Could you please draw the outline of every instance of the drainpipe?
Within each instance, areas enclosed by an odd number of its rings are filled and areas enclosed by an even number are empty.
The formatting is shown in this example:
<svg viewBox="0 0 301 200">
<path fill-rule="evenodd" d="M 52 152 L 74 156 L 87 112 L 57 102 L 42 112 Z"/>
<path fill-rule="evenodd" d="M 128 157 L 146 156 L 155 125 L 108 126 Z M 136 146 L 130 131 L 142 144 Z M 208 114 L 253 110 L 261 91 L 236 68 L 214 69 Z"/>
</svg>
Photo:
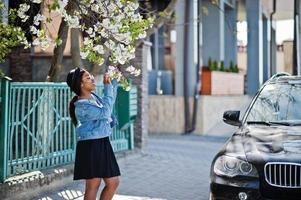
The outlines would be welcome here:
<svg viewBox="0 0 301 200">
<path fill-rule="evenodd" d="M 159 69 L 159 49 L 158 36 L 159 32 L 158 34 L 158 28 L 156 28 L 154 35 L 154 48 L 155 52 L 154 53 L 155 63 L 156 75 L 157 73 L 156 80 L 156 93 L 157 95 L 161 95 L 163 93 L 161 89 L 161 71 Z"/>
<path fill-rule="evenodd" d="M 156 84 L 157 82 L 156 93 L 158 95 L 162 95 L 163 94 L 163 90 L 161 88 L 161 78 L 162 72 L 159 70 L 157 70 L 157 78 L 156 82 L 157 80 Z"/>
<path fill-rule="evenodd" d="M 194 96 L 193 107 L 193 111 L 192 126 L 190 132 L 192 132 L 195 130 L 196 126 L 196 122 L 198 107 L 199 91 L 201 83 L 200 82 L 200 44 L 200 37 L 201 29 L 200 24 L 201 20 L 201 13 L 200 9 L 201 5 L 201 0 L 198 0 L 198 2 L 197 7 L 198 5 L 197 12 L 198 19 L 197 22 L 197 45 L 198 43 L 197 50 L 197 62 L 196 79 L 195 92 Z"/>
<path fill-rule="evenodd" d="M 300 75 L 300 57 L 299 53 L 300 48 L 299 43 L 299 26 L 298 28 L 299 22 L 299 2 L 300 4 L 299 0 L 294 0 L 294 32 L 293 49 L 293 74 L 296 75 Z"/>
<path fill-rule="evenodd" d="M 271 14 L 270 15 L 270 25 L 271 23 L 270 28 L 270 66 L 269 75 L 271 76 L 273 72 L 273 63 L 274 65 L 273 58 L 273 50 L 272 35 L 273 28 L 272 24 L 273 20 L 273 16 L 276 12 L 276 0 L 273 0 L 273 10 Z"/>
<path fill-rule="evenodd" d="M 189 92 L 188 88 L 190 79 L 189 80 L 189 75 L 188 71 L 190 66 L 189 65 L 189 51 L 190 47 L 189 42 L 190 29 L 191 23 L 189 22 L 190 16 L 190 10 L 191 0 L 186 0 L 185 7 L 185 26 L 186 26 L 184 34 L 184 47 L 183 72 L 184 78 L 183 82 L 184 98 L 184 104 L 185 130 L 185 134 L 189 133 L 191 129 L 190 119 Z"/>
</svg>

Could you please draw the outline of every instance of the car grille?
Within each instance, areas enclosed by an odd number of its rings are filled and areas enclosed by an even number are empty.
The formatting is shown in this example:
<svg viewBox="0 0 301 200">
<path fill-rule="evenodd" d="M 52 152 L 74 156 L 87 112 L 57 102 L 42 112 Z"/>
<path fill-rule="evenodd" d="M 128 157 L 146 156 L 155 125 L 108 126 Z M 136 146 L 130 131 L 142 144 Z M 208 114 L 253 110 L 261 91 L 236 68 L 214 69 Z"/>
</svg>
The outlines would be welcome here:
<svg viewBox="0 0 301 200">
<path fill-rule="evenodd" d="M 293 163 L 274 162 L 270 162 L 265 165 L 264 169 L 265 179 L 267 183 L 273 186 L 279 187 L 292 188 L 301 188 L 301 164 Z"/>
</svg>

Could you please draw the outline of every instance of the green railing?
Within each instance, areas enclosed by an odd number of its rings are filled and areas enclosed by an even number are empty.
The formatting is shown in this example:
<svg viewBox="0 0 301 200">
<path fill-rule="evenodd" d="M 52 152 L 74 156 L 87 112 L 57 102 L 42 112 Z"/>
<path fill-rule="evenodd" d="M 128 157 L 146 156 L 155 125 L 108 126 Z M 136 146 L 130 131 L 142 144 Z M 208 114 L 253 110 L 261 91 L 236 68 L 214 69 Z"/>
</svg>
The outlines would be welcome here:
<svg viewBox="0 0 301 200">
<path fill-rule="evenodd" d="M 8 80 L 2 79 L 0 94 L 1 97 L 0 102 L 1 109 L 0 118 L 0 181 L 4 181 L 8 177 L 31 171 L 44 169 L 55 166 L 69 163 L 74 161 L 76 143 L 75 130 L 71 122 L 68 111 L 68 103 L 73 94 L 65 83 L 47 83 L 25 82 L 11 82 Z M 137 90 L 134 88 L 129 92 L 119 89 L 114 111 L 119 121 L 125 121 L 124 117 L 128 118 L 127 124 L 113 128 L 113 133 L 110 137 L 111 143 L 115 152 L 120 151 L 133 149 L 133 127 L 132 118 L 137 114 L 130 112 L 131 117 L 124 116 L 124 110 L 133 110 L 137 109 Z M 98 84 L 96 92 L 101 96 L 102 86 Z"/>
</svg>

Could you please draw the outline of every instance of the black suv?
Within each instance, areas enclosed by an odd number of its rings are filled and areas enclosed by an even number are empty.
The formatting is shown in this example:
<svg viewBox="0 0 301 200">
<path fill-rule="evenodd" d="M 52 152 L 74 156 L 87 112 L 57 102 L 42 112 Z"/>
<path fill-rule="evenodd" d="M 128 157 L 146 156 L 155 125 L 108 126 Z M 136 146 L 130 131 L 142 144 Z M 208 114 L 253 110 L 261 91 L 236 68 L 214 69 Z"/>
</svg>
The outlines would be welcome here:
<svg viewBox="0 0 301 200">
<path fill-rule="evenodd" d="M 281 73 L 275 75 L 271 78 L 262 86 L 253 99 L 241 120 L 239 119 L 240 111 L 225 111 L 223 118 L 224 122 L 239 127 L 238 129 L 229 139 L 213 160 L 211 168 L 210 180 L 210 199 L 248 200 L 259 199 L 280 199 L 285 200 L 296 199 L 301 200 L 301 77 Z"/>
</svg>

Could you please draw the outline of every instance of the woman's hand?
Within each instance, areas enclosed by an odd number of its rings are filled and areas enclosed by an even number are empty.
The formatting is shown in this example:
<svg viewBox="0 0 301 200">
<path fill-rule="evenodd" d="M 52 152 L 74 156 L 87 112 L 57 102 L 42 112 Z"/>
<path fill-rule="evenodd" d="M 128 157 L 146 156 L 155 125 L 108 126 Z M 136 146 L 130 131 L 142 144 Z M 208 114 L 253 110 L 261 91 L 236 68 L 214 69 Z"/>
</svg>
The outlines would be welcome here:
<svg viewBox="0 0 301 200">
<path fill-rule="evenodd" d="M 103 84 L 111 84 L 111 80 L 108 74 L 106 73 L 105 72 L 103 79 Z"/>
</svg>

